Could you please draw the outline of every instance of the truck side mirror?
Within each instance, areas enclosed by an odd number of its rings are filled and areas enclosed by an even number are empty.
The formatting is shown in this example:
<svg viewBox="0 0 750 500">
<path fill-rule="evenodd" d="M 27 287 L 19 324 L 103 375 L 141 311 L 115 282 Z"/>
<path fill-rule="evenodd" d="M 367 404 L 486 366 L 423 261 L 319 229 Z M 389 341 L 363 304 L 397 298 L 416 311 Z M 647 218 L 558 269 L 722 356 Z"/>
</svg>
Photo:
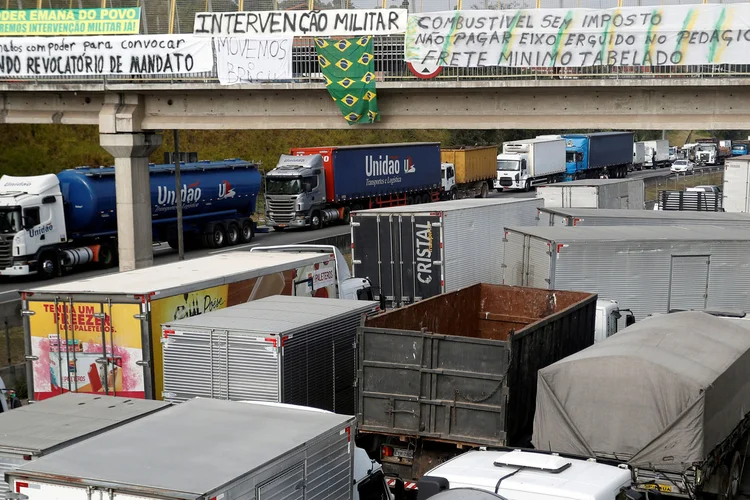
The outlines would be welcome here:
<svg viewBox="0 0 750 500">
<path fill-rule="evenodd" d="M 636 321 L 634 315 L 630 314 L 626 316 L 626 327 L 629 326 L 633 325 Z"/>
</svg>

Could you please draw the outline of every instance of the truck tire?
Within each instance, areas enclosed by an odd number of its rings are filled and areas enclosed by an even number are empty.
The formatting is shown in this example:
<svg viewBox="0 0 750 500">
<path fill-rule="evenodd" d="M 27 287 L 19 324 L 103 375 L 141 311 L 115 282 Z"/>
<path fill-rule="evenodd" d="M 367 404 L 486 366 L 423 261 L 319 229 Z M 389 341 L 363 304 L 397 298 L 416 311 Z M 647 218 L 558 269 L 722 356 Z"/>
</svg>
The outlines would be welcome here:
<svg viewBox="0 0 750 500">
<path fill-rule="evenodd" d="M 210 248 L 220 248 L 226 245 L 227 239 L 226 230 L 222 224 L 218 223 L 213 226 L 210 234 L 209 243 Z"/>
<path fill-rule="evenodd" d="M 38 264 L 38 273 L 41 278 L 46 280 L 55 278 L 59 276 L 60 263 L 57 253 L 53 251 L 44 251 L 39 257 Z"/>
<path fill-rule="evenodd" d="M 424 193 L 421 198 L 421 202 L 424 203 L 429 203 L 432 201 L 431 197 L 429 193 Z"/>
<path fill-rule="evenodd" d="M 489 194 L 489 188 L 487 183 L 482 183 L 480 190 L 480 194 L 479 197 L 482 198 L 487 198 Z"/>
<path fill-rule="evenodd" d="M 727 488 L 723 496 L 728 500 L 732 500 L 736 499 L 739 493 L 743 470 L 743 461 L 740 452 L 736 451 L 729 457 L 728 468 L 728 477 Z"/>
<path fill-rule="evenodd" d="M 108 268 L 112 267 L 117 264 L 116 248 L 112 244 L 108 242 L 103 242 L 100 246 L 98 257 L 98 262 L 101 268 Z"/>
<path fill-rule="evenodd" d="M 239 224 L 235 222 L 230 222 L 227 227 L 226 238 L 227 236 L 227 245 L 231 246 L 235 245 L 239 243 L 241 239 L 241 232 Z"/>
<path fill-rule="evenodd" d="M 524 190 L 525 192 L 529 192 L 531 189 L 531 182 L 530 180 L 526 180 L 524 187 Z"/>
<path fill-rule="evenodd" d="M 319 211 L 314 211 L 311 216 L 310 221 L 310 229 L 313 230 L 317 230 L 321 228 L 321 216 Z"/>
<path fill-rule="evenodd" d="M 350 222 L 351 218 L 350 213 L 350 209 L 346 206 L 343 210 L 343 214 L 342 223 L 348 225 Z"/>
<path fill-rule="evenodd" d="M 251 241 L 254 236 L 254 231 L 253 222 L 250 220 L 246 220 L 242 222 L 240 237 L 242 243 L 247 243 Z"/>
</svg>

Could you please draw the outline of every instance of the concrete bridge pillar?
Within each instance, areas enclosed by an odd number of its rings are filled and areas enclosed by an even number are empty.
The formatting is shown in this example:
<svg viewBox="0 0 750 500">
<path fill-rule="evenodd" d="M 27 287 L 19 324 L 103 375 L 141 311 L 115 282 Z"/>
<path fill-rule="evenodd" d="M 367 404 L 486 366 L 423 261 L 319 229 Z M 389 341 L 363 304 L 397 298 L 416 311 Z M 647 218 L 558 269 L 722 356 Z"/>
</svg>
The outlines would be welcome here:
<svg viewBox="0 0 750 500">
<path fill-rule="evenodd" d="M 120 272 L 153 266 L 151 203 L 148 161 L 149 155 L 162 144 L 162 135 L 140 129 L 143 116 L 143 98 L 137 95 L 107 94 L 99 118 L 101 146 L 115 157 L 116 200 L 118 239 L 119 267 Z"/>
</svg>

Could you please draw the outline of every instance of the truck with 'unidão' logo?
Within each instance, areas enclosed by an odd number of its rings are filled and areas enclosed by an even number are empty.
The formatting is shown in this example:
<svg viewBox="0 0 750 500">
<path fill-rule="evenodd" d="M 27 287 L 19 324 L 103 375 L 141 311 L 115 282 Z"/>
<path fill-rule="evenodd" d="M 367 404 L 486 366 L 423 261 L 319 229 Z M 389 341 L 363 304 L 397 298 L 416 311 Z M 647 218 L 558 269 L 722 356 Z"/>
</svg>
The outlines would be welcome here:
<svg viewBox="0 0 750 500">
<path fill-rule="evenodd" d="M 118 228 L 114 167 L 93 168 L 80 167 L 55 174 L 21 177 L 3 175 L 0 179 L 0 277 L 38 274 L 45 278 L 53 278 L 63 272 L 83 265 L 109 267 L 117 264 L 117 238 Z M 251 217 L 255 211 L 261 176 L 255 164 L 236 159 L 217 162 L 202 161 L 183 164 L 180 195 L 183 204 L 185 241 L 187 246 L 205 246 L 213 248 L 249 242 L 254 234 L 254 223 Z M 166 165 L 149 165 L 152 233 L 154 241 L 164 241 L 176 249 L 177 242 L 175 166 Z"/>
</svg>

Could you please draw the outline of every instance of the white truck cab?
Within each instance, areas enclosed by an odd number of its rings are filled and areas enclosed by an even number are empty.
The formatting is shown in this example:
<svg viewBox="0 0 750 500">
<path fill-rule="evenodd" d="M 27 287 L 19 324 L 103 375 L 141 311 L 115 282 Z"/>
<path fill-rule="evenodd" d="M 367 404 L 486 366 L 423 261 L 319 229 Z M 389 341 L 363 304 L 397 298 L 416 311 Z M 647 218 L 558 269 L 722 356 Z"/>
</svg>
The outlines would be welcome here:
<svg viewBox="0 0 750 500">
<path fill-rule="evenodd" d="M 471 488 L 494 493 L 507 500 L 615 500 L 631 487 L 631 471 L 625 466 L 611 466 L 591 460 L 568 458 L 544 452 L 514 450 L 510 451 L 469 451 L 430 470 L 418 482 L 419 500 L 427 499 L 445 490 Z"/>
<path fill-rule="evenodd" d="M 454 164 L 450 163 L 441 163 L 441 189 L 442 193 L 449 193 L 449 199 L 456 199 L 457 187 L 455 168 Z"/>
<path fill-rule="evenodd" d="M 625 313 L 625 327 L 635 323 L 635 318 L 631 310 L 627 309 L 620 309 L 619 304 L 616 300 L 598 299 L 596 306 L 595 333 L 595 343 L 603 340 L 617 333 L 619 329 L 619 321 Z"/>
<path fill-rule="evenodd" d="M 45 248 L 52 248 L 61 242 L 65 242 L 67 238 L 62 195 L 58 178 L 53 174 L 19 177 L 4 175 L 0 178 L 0 276 L 19 276 L 31 274 L 41 266 L 56 266 L 52 258 L 47 262 L 43 260 L 46 255 L 55 256 L 52 252 L 45 252 Z"/>
<path fill-rule="evenodd" d="M 333 245 L 280 245 L 276 246 L 253 247 L 250 252 L 281 252 L 304 253 L 326 253 L 334 255 L 335 264 L 337 272 L 336 280 L 340 299 L 353 300 L 374 300 L 371 284 L 369 280 L 364 278 L 357 278 L 352 276 L 348 265 L 342 253 Z"/>
</svg>

